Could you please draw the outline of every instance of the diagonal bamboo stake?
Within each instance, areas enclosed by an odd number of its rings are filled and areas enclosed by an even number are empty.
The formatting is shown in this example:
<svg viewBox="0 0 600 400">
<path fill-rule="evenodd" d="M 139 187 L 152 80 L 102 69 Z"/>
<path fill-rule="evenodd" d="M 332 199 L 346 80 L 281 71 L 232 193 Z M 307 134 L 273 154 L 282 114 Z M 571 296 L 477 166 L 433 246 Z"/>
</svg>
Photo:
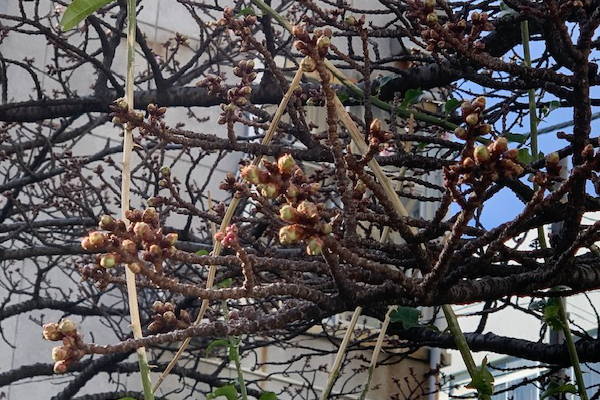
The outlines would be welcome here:
<svg viewBox="0 0 600 400">
<path fill-rule="evenodd" d="M 134 110 L 134 83 L 136 20 L 136 0 L 127 0 L 127 64 L 126 87 L 126 100 L 129 110 Z M 122 174 L 121 191 L 121 211 L 123 221 L 128 225 L 126 214 L 130 206 L 131 168 L 131 159 L 133 144 L 133 135 L 131 130 L 126 126 L 124 131 L 123 148 Z M 126 282 L 132 330 L 134 339 L 139 339 L 143 337 L 139 312 L 135 274 L 129 268 L 125 268 L 126 276 Z M 150 374 L 146 352 L 144 346 L 137 349 L 138 360 L 145 400 L 153 400 L 154 396 L 151 387 Z"/>
<path fill-rule="evenodd" d="M 367 394 L 370 388 L 370 385 L 382 346 L 385 335 L 390 322 L 390 317 L 392 312 L 398 308 L 395 306 L 390 306 L 387 311 L 379 333 L 377 341 L 374 349 L 372 355 L 370 364 L 368 370 L 368 377 L 362 392 L 358 400 L 365 400 Z"/>
<path fill-rule="evenodd" d="M 296 72 L 290 85 L 275 113 L 268 129 L 261 143 L 264 145 L 269 144 L 272 140 L 276 131 L 279 122 L 285 111 L 293 93 L 300 83 L 303 73 L 301 65 Z M 173 368 L 189 344 L 191 338 L 186 338 L 174 356 L 158 379 L 153 390 L 155 392 Z M 239 198 L 233 197 L 227 208 L 219 229 L 223 233 L 230 224 L 234 213 L 240 202 Z M 209 305 L 208 299 L 203 299 L 201 306 L 194 324 L 195 326 L 202 320 Z M 214 279 L 216 272 L 216 266 L 210 266 L 207 282 L 207 288 L 211 288 L 214 283 Z M 215 241 L 212 253 L 213 257 L 220 255 L 222 248 L 220 241 Z M 257 155 L 252 162 L 253 165 L 257 165 L 261 162 L 263 155 Z"/>
<path fill-rule="evenodd" d="M 325 389 L 324 389 L 320 398 L 322 400 L 326 400 L 328 397 L 339 374 L 339 370 L 352 334 L 354 330 L 355 326 L 362 311 L 362 307 L 358 306 L 355 310 L 352 317 L 341 344 L 336 355 L 335 361 L 329 374 L 327 383 Z"/>
</svg>

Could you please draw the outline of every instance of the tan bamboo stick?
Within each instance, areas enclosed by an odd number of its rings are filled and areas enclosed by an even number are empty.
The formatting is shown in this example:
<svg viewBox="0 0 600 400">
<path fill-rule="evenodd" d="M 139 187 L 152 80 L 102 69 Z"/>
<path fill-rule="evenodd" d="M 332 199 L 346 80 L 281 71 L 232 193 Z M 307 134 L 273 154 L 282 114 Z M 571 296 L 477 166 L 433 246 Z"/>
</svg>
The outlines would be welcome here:
<svg viewBox="0 0 600 400">
<path fill-rule="evenodd" d="M 289 87 L 276 110 L 270 125 L 261 143 L 264 145 L 269 144 L 272 140 L 276 131 L 279 122 L 285 111 L 294 91 L 298 86 L 303 75 L 302 67 L 299 67 L 295 74 Z M 186 338 L 182 343 L 174 357 L 169 363 L 158 379 L 153 389 L 155 392 L 173 368 L 189 344 L 191 338 Z M 224 232 L 231 222 L 234 213 L 240 201 L 238 197 L 233 197 L 227 208 L 219 229 L 220 232 Z M 200 309 L 194 323 L 195 326 L 202 320 L 209 305 L 208 299 L 203 299 Z M 211 288 L 214 284 L 214 279 L 216 272 L 216 266 L 210 266 L 209 273 L 207 280 L 207 288 Z M 212 255 L 216 256 L 220 255 L 222 248 L 220 241 L 215 241 L 213 248 Z M 261 162 L 263 155 L 257 155 L 252 162 L 253 165 L 257 165 Z"/>
</svg>

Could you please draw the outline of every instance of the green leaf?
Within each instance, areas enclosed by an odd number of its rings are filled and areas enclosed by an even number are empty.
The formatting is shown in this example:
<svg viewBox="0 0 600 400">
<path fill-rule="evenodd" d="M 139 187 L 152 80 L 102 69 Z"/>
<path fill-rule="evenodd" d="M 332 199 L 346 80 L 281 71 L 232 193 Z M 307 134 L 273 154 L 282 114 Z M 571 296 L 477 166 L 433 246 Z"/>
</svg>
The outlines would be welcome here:
<svg viewBox="0 0 600 400">
<path fill-rule="evenodd" d="M 530 153 L 529 154 L 529 149 L 525 148 L 522 148 L 518 150 L 517 160 L 523 163 L 527 164 L 533 161 L 533 159 Z"/>
<path fill-rule="evenodd" d="M 418 322 L 421 315 L 420 310 L 412 307 L 408 307 L 400 306 L 390 314 L 390 322 L 395 323 L 400 323 L 404 329 L 408 329 L 414 327 L 419 326 Z"/>
<path fill-rule="evenodd" d="M 444 111 L 446 115 L 450 114 L 460 106 L 462 102 L 460 100 L 453 98 L 451 98 L 444 103 Z"/>
<path fill-rule="evenodd" d="M 423 93 L 424 92 L 420 89 L 408 89 L 405 94 L 404 99 L 401 104 L 401 108 L 406 108 L 411 105 L 416 103 Z"/>
<path fill-rule="evenodd" d="M 487 356 L 482 361 L 481 366 L 477 367 L 470 383 L 466 386 L 467 388 L 476 389 L 480 396 L 485 395 L 489 396 L 493 395 L 494 387 L 494 377 L 491 373 L 487 367 Z"/>
<path fill-rule="evenodd" d="M 275 393 L 271 392 L 264 392 L 260 395 L 259 400 L 277 400 L 277 396 Z"/>
<path fill-rule="evenodd" d="M 195 254 L 201 256 L 208 255 L 210 254 L 209 251 L 202 249 L 203 250 L 199 250 L 195 252 Z"/>
<path fill-rule="evenodd" d="M 541 115 L 542 113 L 543 118 L 547 117 L 551 112 L 559 108 L 560 108 L 561 105 L 559 101 L 554 100 L 544 105 L 541 110 Z"/>
<path fill-rule="evenodd" d="M 578 393 L 577 388 L 574 384 L 570 383 L 566 384 L 559 384 L 553 381 L 548 384 L 547 388 L 541 395 L 540 399 L 542 400 L 548 397 L 552 397 L 558 394 L 563 393 L 569 393 L 576 394 Z"/>
<path fill-rule="evenodd" d="M 207 399 L 214 399 L 223 396 L 228 400 L 237 400 L 238 396 L 238 392 L 235 386 L 230 384 L 218 388 L 216 389 L 211 393 L 207 395 Z"/>
<path fill-rule="evenodd" d="M 529 136 L 530 135 L 523 134 L 519 134 L 507 133 L 507 134 L 503 136 L 510 142 L 514 142 L 518 143 L 523 144 L 528 140 Z"/>
<path fill-rule="evenodd" d="M 217 283 L 217 287 L 220 288 L 227 288 L 231 287 L 233 283 L 233 279 L 231 278 L 227 278 Z"/>
<path fill-rule="evenodd" d="M 102 7 L 116 0 L 73 0 L 71 4 L 66 9 L 61 19 L 60 24 L 65 31 L 73 28 L 80 22 Z"/>
<path fill-rule="evenodd" d="M 238 17 L 241 16 L 256 15 L 256 13 L 253 7 L 251 6 L 250 6 L 243 8 L 237 15 Z"/>
<path fill-rule="evenodd" d="M 217 339 L 210 342 L 206 349 L 206 357 L 209 357 L 213 350 L 217 347 L 225 346 L 226 347 L 230 346 L 230 341 L 227 339 Z"/>
<path fill-rule="evenodd" d="M 557 330 L 562 330 L 563 326 L 560 316 L 560 307 L 559 303 L 560 299 L 556 298 L 549 298 L 546 304 L 543 308 L 543 319 L 552 329 Z"/>
<path fill-rule="evenodd" d="M 342 92 L 338 92 L 337 95 L 338 99 L 342 102 L 342 104 L 348 101 L 350 97 L 349 96 L 346 91 L 340 91 Z"/>
<path fill-rule="evenodd" d="M 234 341 L 236 342 L 230 342 L 229 346 L 228 357 L 229 355 L 229 360 L 233 362 L 238 362 L 239 360 L 238 341 Z"/>
</svg>

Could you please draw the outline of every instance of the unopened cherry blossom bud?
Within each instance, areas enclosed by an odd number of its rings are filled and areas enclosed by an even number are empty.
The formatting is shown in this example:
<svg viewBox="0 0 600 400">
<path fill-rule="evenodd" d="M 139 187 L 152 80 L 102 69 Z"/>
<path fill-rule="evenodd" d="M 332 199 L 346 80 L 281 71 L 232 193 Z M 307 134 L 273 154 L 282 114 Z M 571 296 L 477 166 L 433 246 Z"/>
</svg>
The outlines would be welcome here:
<svg viewBox="0 0 600 400">
<path fill-rule="evenodd" d="M 158 257 L 162 256 L 162 248 L 158 245 L 155 244 L 151 245 L 148 251 L 154 257 Z"/>
<path fill-rule="evenodd" d="M 99 248 L 105 244 L 105 236 L 102 232 L 94 231 L 95 232 L 91 232 L 88 236 L 90 245 L 94 248 Z"/>
<path fill-rule="evenodd" d="M 476 125 L 479 121 L 479 116 L 475 113 L 469 113 L 465 119 L 465 121 L 466 123 L 472 126 Z"/>
<path fill-rule="evenodd" d="M 425 0 L 424 3 L 425 7 L 428 9 L 433 9 L 436 5 L 436 0 Z"/>
<path fill-rule="evenodd" d="M 508 140 L 504 137 L 500 137 L 494 141 L 491 146 L 491 150 L 494 154 L 495 155 L 499 155 L 507 151 L 508 149 Z"/>
<path fill-rule="evenodd" d="M 159 219 L 159 218 L 158 214 L 155 208 L 151 207 L 148 207 L 148 208 L 144 210 L 142 217 L 143 222 L 150 223 L 148 224 L 157 223 Z"/>
<path fill-rule="evenodd" d="M 57 323 L 48 323 L 43 325 L 42 332 L 43 338 L 46 340 L 52 341 L 56 341 L 61 340 L 63 335 L 60 331 Z"/>
<path fill-rule="evenodd" d="M 107 255 L 102 256 L 100 260 L 100 266 L 106 269 L 109 269 L 115 267 L 117 263 L 116 257 L 115 256 L 111 254 L 107 254 Z"/>
<path fill-rule="evenodd" d="M 331 39 L 327 36 L 321 36 L 317 41 L 317 48 L 321 51 L 326 51 L 329 47 L 331 43 Z"/>
<path fill-rule="evenodd" d="M 67 372 L 68 368 L 68 363 L 64 360 L 62 360 L 55 363 L 53 369 L 54 373 L 58 374 L 62 374 Z"/>
<path fill-rule="evenodd" d="M 516 149 L 510 149 L 506 151 L 505 151 L 502 157 L 513 160 L 517 159 L 518 155 L 518 150 Z"/>
<path fill-rule="evenodd" d="M 315 218 L 319 216 L 318 208 L 314 203 L 307 201 L 302 201 L 298 206 L 297 210 L 299 213 L 304 215 L 310 218 Z"/>
<path fill-rule="evenodd" d="M 99 223 L 99 227 L 102 229 L 107 230 L 112 230 L 115 226 L 115 220 L 112 216 L 108 215 L 103 215 L 100 219 Z"/>
<path fill-rule="evenodd" d="M 279 193 L 279 186 L 274 183 L 266 183 L 268 184 L 261 185 L 261 195 L 267 198 L 271 199 L 276 197 Z"/>
<path fill-rule="evenodd" d="M 124 240 L 123 240 L 120 247 L 126 253 L 131 254 L 135 254 L 137 251 L 137 245 L 132 240 L 126 239 Z"/>
<path fill-rule="evenodd" d="M 290 225 L 282 227 L 279 231 L 279 237 L 280 243 L 286 245 L 290 244 L 294 244 L 301 240 L 303 231 L 299 225 Z"/>
<path fill-rule="evenodd" d="M 299 194 L 299 190 L 297 186 L 293 184 L 290 184 L 287 189 L 286 192 L 286 196 L 291 199 L 295 199 Z"/>
<path fill-rule="evenodd" d="M 127 265 L 127 266 L 132 273 L 137 274 L 141 272 L 141 265 L 138 263 L 131 263 Z"/>
<path fill-rule="evenodd" d="M 333 228 L 331 224 L 329 223 L 325 223 L 321 225 L 321 232 L 326 235 L 330 234 L 332 232 Z"/>
<path fill-rule="evenodd" d="M 484 109 L 486 105 L 486 101 L 485 97 L 481 96 L 480 96 L 475 99 L 474 99 L 472 103 L 473 107 L 478 108 L 481 110 L 483 110 Z"/>
<path fill-rule="evenodd" d="M 170 246 L 171 246 L 175 245 L 178 239 L 178 234 L 176 233 L 170 233 L 165 236 L 165 239 Z"/>
<path fill-rule="evenodd" d="M 249 165 L 242 168 L 241 173 L 243 179 L 252 184 L 256 185 L 260 183 L 261 183 L 261 172 L 260 168 L 255 165 Z"/>
<path fill-rule="evenodd" d="M 438 17 L 436 13 L 434 12 L 428 13 L 426 18 L 428 23 L 432 24 L 438 22 Z"/>
<path fill-rule="evenodd" d="M 558 164 L 560 161 L 560 157 L 558 153 L 557 152 L 553 152 L 546 155 L 546 163 L 551 164 Z"/>
<path fill-rule="evenodd" d="M 75 323 L 69 319 L 63 318 L 58 324 L 58 330 L 63 334 L 67 335 L 76 332 L 77 328 Z"/>
<path fill-rule="evenodd" d="M 474 154 L 474 158 L 477 164 L 481 164 L 486 162 L 489 161 L 490 157 L 490 153 L 486 146 L 482 145 L 475 147 Z"/>
<path fill-rule="evenodd" d="M 374 134 L 375 133 L 381 132 L 382 126 L 382 124 L 380 120 L 376 118 L 372 120 L 372 121 L 369 128 L 370 133 Z"/>
<path fill-rule="evenodd" d="M 166 166 L 164 166 L 160 168 L 160 172 L 161 176 L 165 177 L 169 177 L 171 172 L 170 167 Z"/>
<path fill-rule="evenodd" d="M 324 243 L 322 239 L 318 237 L 311 237 L 307 242 L 307 246 L 306 248 L 307 254 L 312 255 L 320 255 L 322 252 Z"/>
<path fill-rule="evenodd" d="M 475 166 L 475 161 L 470 157 L 466 157 L 463 161 L 462 163 L 464 167 L 469 168 L 471 168 Z"/>
<path fill-rule="evenodd" d="M 315 71 L 316 67 L 316 61 L 312 58 L 308 56 L 306 56 L 301 62 L 301 67 L 303 71 L 309 73 Z"/>
<path fill-rule="evenodd" d="M 52 349 L 52 360 L 56 362 L 59 361 L 65 360 L 69 357 L 69 352 L 67 348 L 63 346 L 57 346 Z"/>
<path fill-rule="evenodd" d="M 146 240 L 152 236 L 152 231 L 150 226 L 145 222 L 139 222 L 135 224 L 134 228 L 134 232 L 137 237 L 143 240 Z"/>
<path fill-rule="evenodd" d="M 290 205 L 285 204 L 287 205 L 282 206 L 280 210 L 280 218 L 285 221 L 288 222 L 296 222 L 299 216 L 299 214 L 295 208 Z"/>
<path fill-rule="evenodd" d="M 173 311 L 165 311 L 167 312 L 163 313 L 163 317 L 168 325 L 172 325 L 176 323 L 177 319 Z"/>
<path fill-rule="evenodd" d="M 293 171 L 296 166 L 296 163 L 293 157 L 289 154 L 285 154 L 278 159 L 277 163 L 279 171 L 282 174 L 289 174 Z"/>
</svg>

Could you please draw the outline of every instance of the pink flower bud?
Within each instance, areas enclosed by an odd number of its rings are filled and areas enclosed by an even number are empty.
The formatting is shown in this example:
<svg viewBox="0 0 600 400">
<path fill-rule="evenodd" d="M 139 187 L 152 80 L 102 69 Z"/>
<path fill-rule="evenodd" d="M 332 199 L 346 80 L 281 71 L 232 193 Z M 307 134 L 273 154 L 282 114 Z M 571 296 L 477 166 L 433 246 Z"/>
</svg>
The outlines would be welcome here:
<svg viewBox="0 0 600 400">
<path fill-rule="evenodd" d="M 58 374 L 62 374 L 67 372 L 68 368 L 68 363 L 64 360 L 63 360 L 55 363 L 53 369 L 54 373 Z"/>
<path fill-rule="evenodd" d="M 57 346 L 52 349 L 52 358 L 54 362 L 65 360 L 69 357 L 69 352 L 67 348 L 63 346 Z"/>
</svg>

